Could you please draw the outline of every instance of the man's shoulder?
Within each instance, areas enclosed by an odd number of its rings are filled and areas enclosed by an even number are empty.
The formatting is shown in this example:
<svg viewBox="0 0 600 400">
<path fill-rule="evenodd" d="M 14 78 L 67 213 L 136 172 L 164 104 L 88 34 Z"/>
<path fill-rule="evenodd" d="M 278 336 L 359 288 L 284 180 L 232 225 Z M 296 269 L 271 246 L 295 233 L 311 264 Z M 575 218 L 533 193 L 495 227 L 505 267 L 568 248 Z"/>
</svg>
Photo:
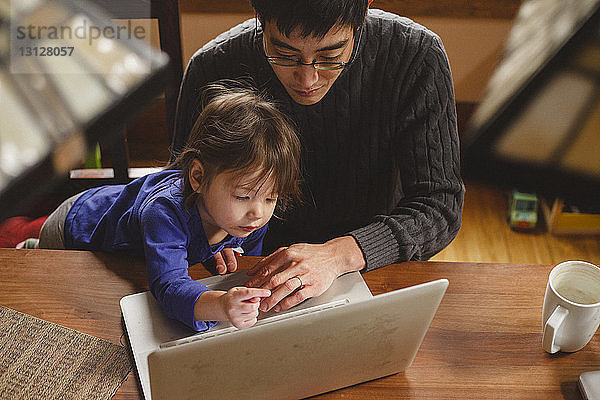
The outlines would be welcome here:
<svg viewBox="0 0 600 400">
<path fill-rule="evenodd" d="M 255 36 L 257 25 L 255 18 L 251 18 L 239 24 L 220 34 L 200 48 L 193 56 L 192 59 L 199 58 L 206 54 L 215 55 L 238 55 L 239 50 L 247 45 Z"/>
<path fill-rule="evenodd" d="M 392 35 L 398 39 L 408 36 L 414 36 L 416 35 L 436 40 L 440 39 L 438 35 L 424 26 L 414 21 L 407 17 L 402 16 L 389 12 L 378 9 L 370 9 L 366 20 L 368 25 L 372 28 L 371 31 L 379 35 Z"/>
<path fill-rule="evenodd" d="M 393 71 L 397 68 L 404 68 L 407 62 L 418 65 L 427 57 L 433 57 L 437 59 L 442 59 L 446 57 L 442 42 L 439 36 L 424 26 L 408 18 L 377 9 L 371 9 L 368 14 L 366 22 L 366 35 L 361 58 L 365 63 L 381 70 L 382 66 L 385 70 Z M 381 54 L 387 54 L 382 58 L 384 64 L 371 62 L 377 60 Z"/>
</svg>

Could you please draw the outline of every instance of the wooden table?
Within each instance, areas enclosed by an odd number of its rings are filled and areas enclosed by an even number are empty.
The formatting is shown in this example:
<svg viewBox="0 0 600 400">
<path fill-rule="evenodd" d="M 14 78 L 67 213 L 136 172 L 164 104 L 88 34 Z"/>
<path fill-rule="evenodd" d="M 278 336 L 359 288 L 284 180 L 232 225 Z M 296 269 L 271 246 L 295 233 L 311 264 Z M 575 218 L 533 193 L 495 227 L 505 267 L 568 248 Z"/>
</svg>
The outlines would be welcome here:
<svg viewBox="0 0 600 400">
<path fill-rule="evenodd" d="M 584 371 L 600 370 L 600 341 L 598 333 L 582 351 L 571 354 L 548 355 L 541 349 L 541 313 L 546 281 L 551 265 L 535 265 L 426 262 L 409 262 L 389 266 L 363 275 L 373 295 L 440 278 L 448 278 L 450 285 L 414 362 L 405 372 L 319 396 L 324 399 L 440 399 L 449 398 L 472 399 L 581 399 L 576 383 L 579 376 Z M 17 310 L 119 344 L 123 333 L 119 303 L 121 296 L 147 290 L 145 268 L 141 259 L 97 253 L 73 251 L 0 249 L 0 304 Z M 114 399 L 140 399 L 135 373 L 131 373 L 115 395 Z M 209 275 L 199 264 L 190 269 L 191 276 L 198 279 Z M 248 257 L 240 259 L 243 267 L 251 265 L 256 259 Z"/>
</svg>

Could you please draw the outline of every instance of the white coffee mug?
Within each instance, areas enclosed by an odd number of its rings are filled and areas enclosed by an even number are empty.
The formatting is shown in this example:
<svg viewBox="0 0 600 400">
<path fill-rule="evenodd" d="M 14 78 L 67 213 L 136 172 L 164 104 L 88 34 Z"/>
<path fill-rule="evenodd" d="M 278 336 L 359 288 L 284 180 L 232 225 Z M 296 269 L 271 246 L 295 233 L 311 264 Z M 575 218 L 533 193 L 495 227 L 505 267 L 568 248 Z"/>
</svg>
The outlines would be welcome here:
<svg viewBox="0 0 600 400">
<path fill-rule="evenodd" d="M 555 353 L 559 351 L 568 352 L 573 352 L 581 349 L 590 341 L 600 324 L 600 268 L 592 264 L 581 261 L 566 261 L 555 266 L 550 273 L 545 294 L 543 309 L 543 329 L 542 346 L 544 350 L 550 353 Z"/>
</svg>

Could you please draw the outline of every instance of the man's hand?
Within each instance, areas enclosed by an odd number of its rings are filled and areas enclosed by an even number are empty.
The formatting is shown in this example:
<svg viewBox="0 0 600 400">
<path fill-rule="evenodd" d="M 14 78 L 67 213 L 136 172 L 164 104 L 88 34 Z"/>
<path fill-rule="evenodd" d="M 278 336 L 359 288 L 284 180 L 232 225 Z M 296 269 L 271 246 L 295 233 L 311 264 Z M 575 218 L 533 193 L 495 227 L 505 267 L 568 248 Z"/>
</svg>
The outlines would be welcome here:
<svg viewBox="0 0 600 400">
<path fill-rule="evenodd" d="M 354 238 L 347 236 L 333 239 L 323 244 L 295 244 L 289 247 L 279 249 L 255 265 L 247 274 L 253 277 L 245 284 L 249 287 L 259 287 L 271 290 L 271 296 L 261 300 L 260 311 L 265 312 L 273 308 L 276 312 L 286 310 L 300 303 L 308 298 L 318 296 L 327 290 L 336 278 L 344 273 L 362 269 L 365 265 L 364 257 Z"/>
<path fill-rule="evenodd" d="M 214 255 L 214 259 L 216 263 L 216 271 L 220 274 L 224 274 L 234 272 L 236 271 L 238 266 L 237 261 L 234 250 L 231 248 L 225 248 L 220 251 Z"/>
</svg>

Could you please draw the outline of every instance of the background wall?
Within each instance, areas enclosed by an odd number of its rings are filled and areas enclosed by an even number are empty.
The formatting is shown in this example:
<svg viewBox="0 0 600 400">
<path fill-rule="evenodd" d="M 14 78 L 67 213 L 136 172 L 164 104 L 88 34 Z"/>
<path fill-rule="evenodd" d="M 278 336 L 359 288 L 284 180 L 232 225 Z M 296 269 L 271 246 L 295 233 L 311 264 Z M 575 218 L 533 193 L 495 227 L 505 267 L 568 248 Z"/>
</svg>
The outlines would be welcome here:
<svg viewBox="0 0 600 400">
<path fill-rule="evenodd" d="M 474 102 L 478 101 L 485 86 L 501 53 L 505 39 L 511 27 L 511 20 L 504 18 L 493 19 L 489 18 L 451 18 L 429 17 L 413 17 L 415 21 L 427 27 L 438 34 L 443 40 L 450 62 L 454 80 L 457 102 Z M 250 14 L 193 13 L 182 13 L 181 23 L 184 66 L 195 51 L 220 33 L 241 22 L 254 16 Z"/>
<path fill-rule="evenodd" d="M 503 45 L 521 0 L 420 0 L 414 2 L 410 0 L 375 0 L 374 6 L 388 11 L 407 10 L 407 16 L 438 34 L 442 39 L 449 58 L 454 80 L 458 117 L 459 134 L 462 132 L 477 102 L 480 98 L 502 52 Z M 180 8 L 182 49 L 184 68 L 194 52 L 219 34 L 247 19 L 254 16 L 247 0 L 221 0 L 217 2 L 206 0 L 179 0 Z M 128 148 L 132 166 L 162 166 L 169 158 L 169 139 L 167 131 L 164 107 L 164 99 L 159 99 L 130 124 L 127 133 L 129 144 Z M 110 159 L 103 156 L 103 163 L 110 166 Z M 153 40 L 158 43 L 158 37 Z"/>
</svg>

